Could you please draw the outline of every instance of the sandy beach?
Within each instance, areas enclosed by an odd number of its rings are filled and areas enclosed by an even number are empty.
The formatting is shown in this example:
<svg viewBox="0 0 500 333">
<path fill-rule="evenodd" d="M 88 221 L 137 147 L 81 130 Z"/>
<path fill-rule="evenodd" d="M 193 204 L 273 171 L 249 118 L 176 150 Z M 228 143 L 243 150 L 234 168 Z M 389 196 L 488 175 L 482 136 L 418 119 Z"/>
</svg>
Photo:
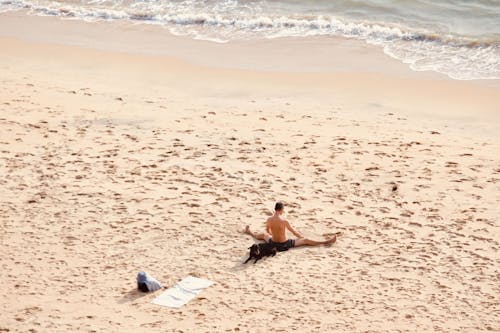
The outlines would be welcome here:
<svg viewBox="0 0 500 333">
<path fill-rule="evenodd" d="M 303 48 L 299 39 L 218 44 L 150 33 L 142 42 L 136 26 L 117 30 L 112 26 L 0 13 L 0 189 L 0 276 L 4 286 L 0 292 L 0 332 L 461 332 L 500 331 L 499 234 L 500 200 L 500 81 L 456 81 L 428 72 L 414 72 L 366 45 L 350 41 L 338 42 L 336 57 L 323 49 L 324 39 Z M 285 218 L 306 237 L 321 240 L 342 231 L 338 241 L 330 246 L 297 248 L 244 266 L 252 239 L 241 232 L 246 224 L 261 232 L 278 199 L 286 204 Z M 169 287 L 190 274 L 216 283 L 177 311 L 149 303 L 161 292 L 143 293 L 136 291 L 135 275 L 143 269 Z M 306 49 L 317 57 L 312 66 L 302 56 Z M 135 37 L 133 50 L 122 41 Z M 153 49 L 161 37 L 163 48 Z"/>
</svg>

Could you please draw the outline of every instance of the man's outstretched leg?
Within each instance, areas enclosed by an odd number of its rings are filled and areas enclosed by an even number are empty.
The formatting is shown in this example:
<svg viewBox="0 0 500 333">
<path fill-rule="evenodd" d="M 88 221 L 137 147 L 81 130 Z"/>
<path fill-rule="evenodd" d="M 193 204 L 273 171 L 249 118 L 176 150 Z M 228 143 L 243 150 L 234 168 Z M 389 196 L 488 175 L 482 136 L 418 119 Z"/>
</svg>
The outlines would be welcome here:
<svg viewBox="0 0 500 333">
<path fill-rule="evenodd" d="M 253 233 L 250 229 L 248 225 L 245 228 L 244 232 L 249 235 L 258 240 L 262 240 L 266 242 L 271 238 L 271 236 L 265 233 Z"/>
<path fill-rule="evenodd" d="M 329 244 L 335 243 L 337 235 L 334 235 L 333 237 L 324 241 L 316 241 L 305 238 L 300 238 L 295 240 L 295 247 L 304 246 L 315 246 Z"/>
</svg>

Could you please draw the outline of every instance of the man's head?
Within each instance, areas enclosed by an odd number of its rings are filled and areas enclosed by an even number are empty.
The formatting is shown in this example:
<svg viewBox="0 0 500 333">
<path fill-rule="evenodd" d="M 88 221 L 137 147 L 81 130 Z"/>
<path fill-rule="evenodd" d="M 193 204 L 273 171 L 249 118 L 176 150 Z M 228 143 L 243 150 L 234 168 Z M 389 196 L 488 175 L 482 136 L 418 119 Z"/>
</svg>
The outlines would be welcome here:
<svg viewBox="0 0 500 333">
<path fill-rule="evenodd" d="M 275 211 L 278 213 L 282 213 L 284 210 L 284 204 L 281 202 L 277 202 L 275 205 Z"/>
</svg>

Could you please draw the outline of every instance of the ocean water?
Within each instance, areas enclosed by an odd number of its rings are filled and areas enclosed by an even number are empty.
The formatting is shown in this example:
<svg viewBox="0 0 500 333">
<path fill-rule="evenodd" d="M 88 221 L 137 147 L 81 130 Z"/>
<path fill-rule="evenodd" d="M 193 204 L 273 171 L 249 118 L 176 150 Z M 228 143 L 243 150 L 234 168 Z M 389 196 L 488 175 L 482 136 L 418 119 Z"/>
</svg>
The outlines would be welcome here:
<svg viewBox="0 0 500 333">
<path fill-rule="evenodd" d="M 0 12 L 24 10 L 33 15 L 58 16 L 67 19 L 79 19 L 91 22 L 106 20 L 130 21 L 136 24 L 151 24 L 160 25 L 174 34 L 221 43 L 242 39 L 293 37 L 308 38 L 315 36 L 332 36 L 359 39 L 378 46 L 387 54 L 409 65 L 411 69 L 418 71 L 429 70 L 445 74 L 454 79 L 462 80 L 485 79 L 500 79 L 500 0 L 480 0 L 476 1 L 456 0 L 337 0 L 313 0 L 307 1 L 289 0 L 76 0 L 0 0 Z"/>
</svg>

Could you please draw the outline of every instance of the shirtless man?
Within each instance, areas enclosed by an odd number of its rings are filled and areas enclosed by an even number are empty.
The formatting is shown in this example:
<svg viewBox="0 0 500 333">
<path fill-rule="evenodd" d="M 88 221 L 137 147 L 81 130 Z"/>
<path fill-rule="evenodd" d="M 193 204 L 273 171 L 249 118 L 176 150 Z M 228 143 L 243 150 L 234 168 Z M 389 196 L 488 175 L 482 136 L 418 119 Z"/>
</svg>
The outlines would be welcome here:
<svg viewBox="0 0 500 333">
<path fill-rule="evenodd" d="M 266 220 L 266 233 L 253 233 L 247 225 L 244 231 L 256 239 L 265 241 L 276 245 L 278 251 L 286 251 L 291 248 L 307 245 L 314 246 L 325 244 L 330 244 L 336 242 L 336 235 L 329 239 L 324 241 L 316 241 L 305 238 L 292 227 L 289 222 L 281 218 L 281 216 L 284 212 L 284 204 L 278 201 L 275 206 L 275 214 Z M 291 233 L 297 237 L 297 239 L 287 239 L 286 234 L 286 229 L 288 229 Z"/>
</svg>

